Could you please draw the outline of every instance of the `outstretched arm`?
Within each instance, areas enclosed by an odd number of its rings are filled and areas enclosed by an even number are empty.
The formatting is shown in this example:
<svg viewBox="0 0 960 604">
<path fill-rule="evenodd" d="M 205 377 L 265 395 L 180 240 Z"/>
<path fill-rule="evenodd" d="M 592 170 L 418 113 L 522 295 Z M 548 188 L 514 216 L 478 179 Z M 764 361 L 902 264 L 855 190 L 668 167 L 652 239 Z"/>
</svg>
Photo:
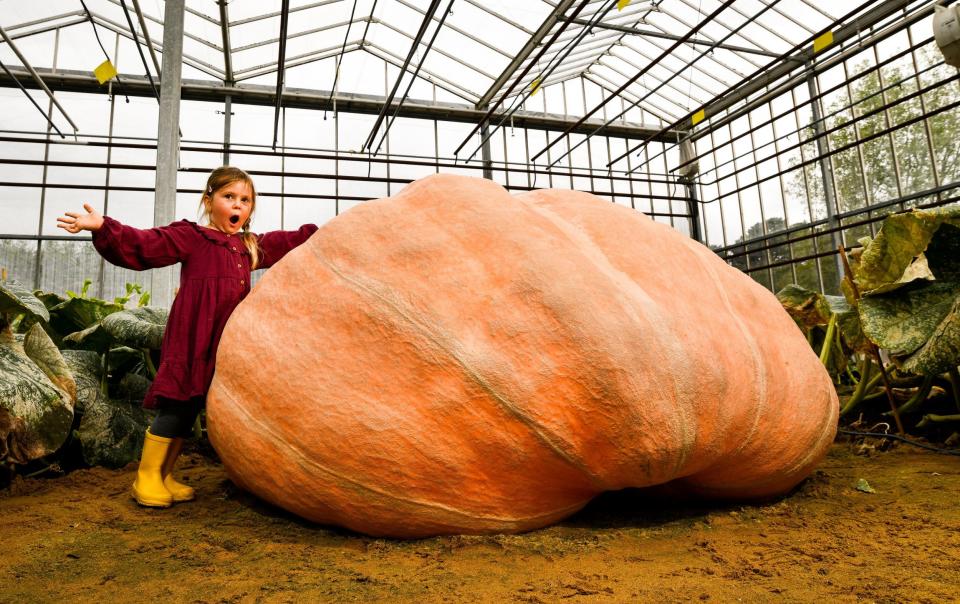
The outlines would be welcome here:
<svg viewBox="0 0 960 604">
<path fill-rule="evenodd" d="M 277 262 L 287 253 L 304 242 L 319 229 L 315 224 L 305 224 L 295 231 L 271 231 L 258 236 L 258 244 L 262 255 L 258 268 L 268 268 Z"/>
<path fill-rule="evenodd" d="M 115 265 L 134 270 L 142 270 L 166 266 L 183 261 L 188 257 L 193 241 L 193 230 L 170 226 L 147 229 L 139 229 L 124 225 L 112 218 L 103 216 L 97 212 L 88 204 L 83 204 L 87 214 L 68 212 L 58 219 L 58 226 L 72 233 L 88 230 L 93 233 L 93 243 L 98 252 L 108 261 Z"/>
</svg>

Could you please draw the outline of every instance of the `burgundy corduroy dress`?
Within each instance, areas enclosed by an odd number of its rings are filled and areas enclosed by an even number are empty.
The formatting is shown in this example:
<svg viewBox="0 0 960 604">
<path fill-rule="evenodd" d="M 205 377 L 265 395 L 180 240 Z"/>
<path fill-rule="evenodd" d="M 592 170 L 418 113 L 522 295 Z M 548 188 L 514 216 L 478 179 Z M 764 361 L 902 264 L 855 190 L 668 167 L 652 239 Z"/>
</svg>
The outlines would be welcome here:
<svg viewBox="0 0 960 604">
<path fill-rule="evenodd" d="M 143 270 L 181 263 L 180 288 L 171 308 L 162 343 L 160 364 L 157 375 L 144 400 L 144 408 L 157 408 L 159 396 L 165 404 L 205 397 L 213 377 L 217 349 L 223 329 L 231 313 L 250 291 L 251 259 L 240 234 L 230 235 L 183 219 L 164 227 L 139 229 L 124 225 L 109 217 L 105 217 L 102 227 L 93 233 L 93 245 L 105 259 L 115 265 L 134 270 Z M 308 239 L 318 229 L 316 225 L 308 224 L 295 231 L 274 231 L 257 236 L 261 254 L 258 268 L 269 268 L 288 252 Z"/>
</svg>

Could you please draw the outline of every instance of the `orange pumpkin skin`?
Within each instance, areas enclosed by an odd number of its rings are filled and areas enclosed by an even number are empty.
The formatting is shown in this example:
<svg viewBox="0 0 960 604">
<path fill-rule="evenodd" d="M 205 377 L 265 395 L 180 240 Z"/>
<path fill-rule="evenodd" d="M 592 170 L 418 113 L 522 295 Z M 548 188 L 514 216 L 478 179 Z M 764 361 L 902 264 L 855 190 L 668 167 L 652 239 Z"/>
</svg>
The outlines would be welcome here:
<svg viewBox="0 0 960 604">
<path fill-rule="evenodd" d="M 639 213 L 576 191 L 545 190 L 514 196 L 489 180 L 438 174 L 415 182 L 393 197 L 364 203 L 331 221 L 269 271 L 228 320 L 206 409 L 210 437 L 232 481 L 264 499 L 310 520 L 379 536 L 412 537 L 454 533 L 516 532 L 544 526 L 568 516 L 604 490 L 659 485 L 714 497 L 737 498 L 767 497 L 788 491 L 812 471 L 834 438 L 839 405 L 832 383 L 811 348 L 773 295 L 700 244 Z"/>
</svg>

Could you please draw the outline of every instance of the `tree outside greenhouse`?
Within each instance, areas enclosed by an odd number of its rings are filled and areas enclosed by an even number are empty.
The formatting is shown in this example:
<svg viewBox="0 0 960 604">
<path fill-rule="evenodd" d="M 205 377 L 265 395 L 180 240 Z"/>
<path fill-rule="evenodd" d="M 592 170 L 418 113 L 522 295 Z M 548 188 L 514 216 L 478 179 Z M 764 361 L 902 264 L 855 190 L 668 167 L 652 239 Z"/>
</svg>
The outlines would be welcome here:
<svg viewBox="0 0 960 604">
<path fill-rule="evenodd" d="M 838 210 L 841 214 L 957 181 L 960 177 L 960 119 L 954 111 L 946 111 L 831 156 Z M 844 128 L 853 118 L 846 94 L 824 107 L 824 130 L 828 131 L 829 149 L 841 148 L 944 106 L 957 99 L 957 86 L 941 86 L 905 101 L 900 100 L 917 92 L 921 88 L 950 76 L 951 69 L 943 64 L 918 77 L 911 77 L 912 71 L 899 67 L 883 70 L 882 79 L 876 70 L 849 83 L 855 116 L 876 113 Z M 812 237 L 786 245 L 782 242 L 812 234 L 812 229 L 799 229 L 787 235 L 775 235 L 769 239 L 771 248 L 736 258 L 734 264 L 740 268 L 782 264 L 771 269 L 773 281 L 771 285 L 764 269 L 752 275 L 776 291 L 795 281 L 809 289 L 821 289 L 817 279 L 817 259 L 807 259 L 790 266 L 789 261 L 829 251 L 834 246 L 830 236 Z M 809 199 L 813 220 L 827 218 L 821 172 L 817 163 L 792 172 L 785 186 L 796 196 Z M 751 225 L 736 244 L 750 242 L 766 234 L 803 226 L 789 223 L 779 216 Z M 876 225 L 865 224 L 843 230 L 844 244 L 855 245 L 858 239 L 875 234 Z M 835 262 L 826 256 L 819 259 L 819 270 L 827 289 L 838 282 Z M 922 65 L 932 65 L 942 60 L 932 50 L 925 48 L 917 53 Z M 817 157 L 815 142 L 804 144 L 804 158 Z M 929 196 L 916 198 L 904 204 L 907 208 L 934 200 Z M 813 127 L 803 130 L 804 140 L 815 141 Z M 870 66 L 863 62 L 853 72 L 860 73 Z M 742 253 L 744 247 L 733 247 L 732 254 Z M 887 214 L 891 208 L 878 209 L 877 215 Z"/>
</svg>

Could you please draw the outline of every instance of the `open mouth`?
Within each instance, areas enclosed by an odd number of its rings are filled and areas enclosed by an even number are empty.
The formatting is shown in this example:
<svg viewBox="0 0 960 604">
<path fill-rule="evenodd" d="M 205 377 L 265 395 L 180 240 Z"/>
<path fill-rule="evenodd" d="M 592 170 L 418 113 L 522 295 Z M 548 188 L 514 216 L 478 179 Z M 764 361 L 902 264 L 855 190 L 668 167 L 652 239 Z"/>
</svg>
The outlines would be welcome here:
<svg viewBox="0 0 960 604">
<path fill-rule="evenodd" d="M 232 215 L 229 219 L 230 223 L 234 225 L 238 224 L 240 219 L 241 218 L 237 215 Z"/>
</svg>

